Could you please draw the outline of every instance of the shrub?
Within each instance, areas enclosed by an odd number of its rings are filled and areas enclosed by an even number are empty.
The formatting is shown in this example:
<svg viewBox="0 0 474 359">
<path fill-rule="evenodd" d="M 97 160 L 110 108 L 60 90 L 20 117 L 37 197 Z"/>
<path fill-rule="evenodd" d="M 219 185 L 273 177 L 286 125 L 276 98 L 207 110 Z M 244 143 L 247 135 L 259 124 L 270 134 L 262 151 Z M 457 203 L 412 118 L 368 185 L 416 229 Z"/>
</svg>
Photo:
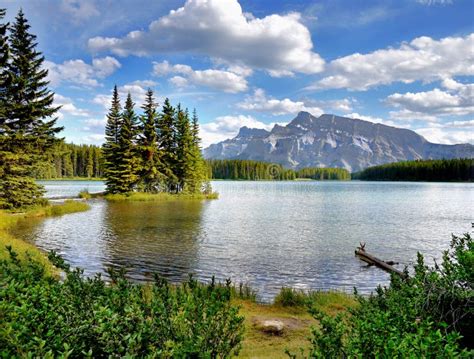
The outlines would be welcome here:
<svg viewBox="0 0 474 359">
<path fill-rule="evenodd" d="M 474 245 L 470 235 L 466 234 L 462 237 L 453 236 L 450 249 L 443 254 L 442 264 L 429 267 L 424 264 L 423 256 L 419 253 L 413 276 L 403 279 L 396 275 L 392 275 L 390 286 L 386 288 L 379 287 L 374 294 L 367 298 L 357 295 L 359 306 L 352 308 L 349 316 L 338 315 L 334 318 L 313 309 L 312 313 L 320 323 L 320 328 L 314 328 L 312 332 L 310 357 L 320 358 L 361 357 L 365 358 L 386 357 L 413 357 L 436 358 L 472 357 L 474 353 L 472 349 L 474 328 L 474 295 L 473 286 L 474 264 Z"/>
<path fill-rule="evenodd" d="M 282 287 L 278 295 L 275 297 L 274 302 L 276 305 L 280 305 L 284 307 L 300 307 L 305 306 L 308 302 L 308 297 L 303 291 L 285 287 Z"/>
<path fill-rule="evenodd" d="M 230 305 L 231 285 L 229 280 L 225 285 L 218 285 L 213 281 L 208 285 L 202 285 L 192 279 L 177 287 L 171 287 L 162 277 L 156 276 L 153 285 L 147 286 L 132 283 L 125 279 L 123 271 L 108 271 L 112 281 L 110 285 L 103 281 L 99 275 L 93 278 L 84 278 L 80 269 L 71 270 L 64 261 L 53 253 L 50 257 L 54 264 L 64 270 L 66 276 L 63 282 L 46 275 L 42 265 L 31 259 L 25 263 L 18 260 L 14 252 L 10 250 L 10 260 L 0 260 L 0 316 L 2 323 L 0 330 L 0 357 L 45 357 L 66 356 L 75 357 L 146 357 L 227 357 L 238 353 L 243 331 L 243 317 L 239 316 L 237 307 Z"/>
<path fill-rule="evenodd" d="M 86 189 L 84 189 L 79 192 L 78 197 L 82 199 L 90 199 L 92 197 L 88 190 Z"/>
</svg>

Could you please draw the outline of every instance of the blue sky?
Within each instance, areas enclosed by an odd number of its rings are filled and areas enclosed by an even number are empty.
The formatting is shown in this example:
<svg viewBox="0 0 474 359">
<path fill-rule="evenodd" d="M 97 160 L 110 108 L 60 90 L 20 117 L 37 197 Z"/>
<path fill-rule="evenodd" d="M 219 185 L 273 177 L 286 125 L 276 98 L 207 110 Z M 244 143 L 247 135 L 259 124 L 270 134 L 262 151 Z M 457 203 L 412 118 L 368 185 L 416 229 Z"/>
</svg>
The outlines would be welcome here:
<svg viewBox="0 0 474 359">
<path fill-rule="evenodd" d="M 313 1 L 291 0 L 282 1 L 218 0 L 159 1 L 131 0 L 46 0 L 12 1 L 0 0 L 0 6 L 7 8 L 7 20 L 12 21 L 19 8 L 23 9 L 39 42 L 38 49 L 43 52 L 56 102 L 62 105 L 59 123 L 66 127 L 62 135 L 70 142 L 101 144 L 106 114 L 113 85 L 117 84 L 123 99 L 129 91 L 139 107 L 147 88 L 153 88 L 160 103 L 168 96 L 173 103 L 196 109 L 200 118 L 204 146 L 234 136 L 242 125 L 269 129 L 276 123 L 288 123 L 301 109 L 317 115 L 331 113 L 412 129 L 434 142 L 447 143 L 474 142 L 474 83 L 474 2 L 470 0 L 399 0 L 389 1 L 352 0 Z"/>
</svg>

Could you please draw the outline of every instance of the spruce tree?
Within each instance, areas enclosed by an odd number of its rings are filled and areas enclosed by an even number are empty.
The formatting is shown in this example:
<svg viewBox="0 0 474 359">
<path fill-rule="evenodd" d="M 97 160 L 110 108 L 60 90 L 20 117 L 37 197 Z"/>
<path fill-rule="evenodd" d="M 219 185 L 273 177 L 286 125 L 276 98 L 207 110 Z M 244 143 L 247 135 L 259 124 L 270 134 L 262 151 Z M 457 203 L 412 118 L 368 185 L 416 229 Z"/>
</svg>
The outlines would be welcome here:
<svg viewBox="0 0 474 359">
<path fill-rule="evenodd" d="M 119 154 L 120 143 L 119 142 L 120 132 L 122 121 L 121 106 L 117 86 L 115 86 L 113 92 L 111 106 L 107 115 L 107 121 L 105 129 L 105 142 L 103 146 L 104 168 L 104 175 L 106 179 L 107 192 L 112 193 L 116 193 L 120 192 L 119 185 L 120 181 L 119 166 L 120 159 Z"/>
<path fill-rule="evenodd" d="M 2 52 L 1 56 L 3 63 L 1 64 L 2 84 L 0 94 L 0 103 L 2 107 L 0 126 L 0 161 L 3 165 L 0 174 L 0 207 L 7 208 L 16 208 L 38 203 L 44 191 L 41 186 L 37 185 L 32 175 L 36 168 L 42 166 L 48 157 L 48 153 L 59 140 L 54 135 L 63 129 L 56 126 L 57 118 L 53 117 L 60 107 L 53 107 L 54 93 L 48 90 L 47 71 L 42 68 L 44 57 L 36 49 L 36 36 L 29 32 L 30 27 L 22 11 L 20 10 L 11 29 L 8 45 L 10 51 L 6 53 L 5 35 L 1 36 L 0 46 Z M 0 29 L 0 33 L 6 29 L 3 24 Z"/>
<path fill-rule="evenodd" d="M 177 121 L 176 122 L 176 166 L 177 188 L 177 192 L 183 191 L 187 193 L 189 189 L 188 182 L 191 178 L 193 169 L 192 153 L 193 143 L 194 141 L 188 113 L 187 110 L 183 111 L 179 105 L 176 112 Z"/>
<path fill-rule="evenodd" d="M 153 92 L 150 88 L 147 92 L 145 102 L 142 108 L 145 111 L 141 117 L 141 124 L 139 128 L 138 145 L 138 152 L 140 156 L 140 167 L 139 174 L 140 178 L 139 185 L 139 189 L 143 191 L 156 193 L 162 190 L 165 184 L 166 176 L 168 172 L 161 160 L 161 152 L 158 146 L 157 127 L 158 115 L 156 110 L 157 106 L 154 97 Z"/>
<path fill-rule="evenodd" d="M 175 124 L 176 120 L 175 117 L 176 111 L 171 105 L 168 98 L 166 98 L 157 124 L 158 140 L 158 146 L 162 153 L 162 162 L 167 174 L 167 190 L 173 192 L 177 191 L 177 183 L 176 168 L 177 164 L 176 151 L 176 128 Z"/>
<path fill-rule="evenodd" d="M 118 154 L 119 158 L 118 169 L 118 173 L 119 181 L 117 190 L 124 193 L 133 191 L 138 179 L 137 172 L 137 161 L 134 141 L 137 128 L 137 117 L 134 110 L 134 104 L 130 93 L 128 93 L 123 113 L 122 114 L 122 121 L 119 133 L 119 143 Z"/>
<path fill-rule="evenodd" d="M 199 130 L 198 117 L 195 108 L 193 112 L 192 125 L 192 146 L 190 150 L 191 168 L 191 174 L 190 178 L 188 182 L 189 191 L 193 193 L 198 193 L 204 190 L 207 194 L 213 191 L 208 180 L 208 171 L 207 166 L 202 156 L 200 144 L 201 140 L 199 136 Z"/>
<path fill-rule="evenodd" d="M 0 132 L 0 136 L 3 132 L 3 125 L 6 120 L 5 113 L 5 109 L 7 104 L 5 95 L 8 84 L 8 79 L 9 79 L 7 66 L 9 57 L 9 49 L 7 31 L 9 24 L 5 23 L 6 24 L 0 24 Z M 0 9 L 0 22 L 5 17 L 6 11 L 5 9 Z"/>
</svg>

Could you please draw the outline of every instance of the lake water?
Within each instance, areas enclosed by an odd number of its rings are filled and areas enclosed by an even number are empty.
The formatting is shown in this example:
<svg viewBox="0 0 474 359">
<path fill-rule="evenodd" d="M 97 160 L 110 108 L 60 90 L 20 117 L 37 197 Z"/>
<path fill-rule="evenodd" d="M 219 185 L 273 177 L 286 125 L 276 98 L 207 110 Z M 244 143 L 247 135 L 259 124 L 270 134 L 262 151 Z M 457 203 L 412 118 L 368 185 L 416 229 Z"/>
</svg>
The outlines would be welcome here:
<svg viewBox="0 0 474 359">
<path fill-rule="evenodd" d="M 448 183 L 353 182 L 243 182 L 224 181 L 213 183 L 213 188 L 221 194 L 219 200 L 203 201 L 177 201 L 158 203 L 137 202 L 109 203 L 102 200 L 90 200 L 91 211 L 52 218 L 31 220 L 18 227 L 15 234 L 31 241 L 44 250 L 56 250 L 72 265 L 84 268 L 87 275 L 99 272 L 103 273 L 107 267 L 126 267 L 130 277 L 136 280 L 152 280 L 151 272 L 157 272 L 174 282 L 185 280 L 190 272 L 205 282 L 214 275 L 221 280 L 229 277 L 235 282 L 244 282 L 257 289 L 261 300 L 269 300 L 284 286 L 306 289 L 329 289 L 334 288 L 350 291 L 355 286 L 363 293 L 371 292 L 378 284 L 388 284 L 389 275 L 376 267 L 367 267 L 354 256 L 354 250 L 362 241 L 367 243 L 367 250 L 384 259 L 400 262 L 400 268 L 413 263 L 417 251 L 424 253 L 428 262 L 441 257 L 441 251 L 448 247 L 452 233 L 459 234 L 471 231 L 471 223 L 474 219 L 474 186 L 470 184 Z M 62 181 L 58 182 L 45 182 L 49 196 L 77 194 L 81 189 L 88 187 L 91 192 L 103 190 L 103 182 Z"/>
</svg>

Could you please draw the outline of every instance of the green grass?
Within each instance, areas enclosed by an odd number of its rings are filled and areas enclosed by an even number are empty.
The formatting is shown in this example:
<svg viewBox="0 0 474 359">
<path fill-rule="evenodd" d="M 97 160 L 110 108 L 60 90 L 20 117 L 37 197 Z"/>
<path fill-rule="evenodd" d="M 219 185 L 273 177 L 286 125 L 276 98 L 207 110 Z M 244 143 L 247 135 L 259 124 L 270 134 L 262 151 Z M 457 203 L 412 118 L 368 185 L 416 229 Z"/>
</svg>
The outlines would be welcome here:
<svg viewBox="0 0 474 359">
<path fill-rule="evenodd" d="M 183 200 L 195 200 L 214 199 L 218 199 L 218 193 L 214 192 L 210 194 L 181 194 L 159 193 L 153 193 L 133 192 L 135 193 L 123 194 L 107 194 L 103 197 L 107 200 L 112 201 L 160 201 Z"/>
<path fill-rule="evenodd" d="M 239 358 L 289 358 L 285 353 L 285 349 L 289 349 L 293 353 L 299 353 L 301 347 L 306 350 L 311 346 L 308 338 L 311 326 L 317 326 L 318 322 L 309 314 L 307 307 L 311 306 L 329 315 L 335 315 L 357 305 L 357 301 L 353 296 L 337 291 L 316 291 L 305 292 L 283 287 L 273 304 L 261 304 L 247 300 L 234 299 L 234 302 L 240 306 L 240 312 L 245 318 L 245 325 L 246 329 L 243 343 Z M 285 326 L 282 336 L 267 334 L 259 329 L 258 323 L 265 320 L 278 320 L 283 322 Z"/>
<path fill-rule="evenodd" d="M 105 178 L 101 178 L 91 177 L 92 178 L 86 177 L 61 177 L 63 178 L 59 178 L 41 179 L 36 179 L 39 181 L 105 181 Z"/>
</svg>

